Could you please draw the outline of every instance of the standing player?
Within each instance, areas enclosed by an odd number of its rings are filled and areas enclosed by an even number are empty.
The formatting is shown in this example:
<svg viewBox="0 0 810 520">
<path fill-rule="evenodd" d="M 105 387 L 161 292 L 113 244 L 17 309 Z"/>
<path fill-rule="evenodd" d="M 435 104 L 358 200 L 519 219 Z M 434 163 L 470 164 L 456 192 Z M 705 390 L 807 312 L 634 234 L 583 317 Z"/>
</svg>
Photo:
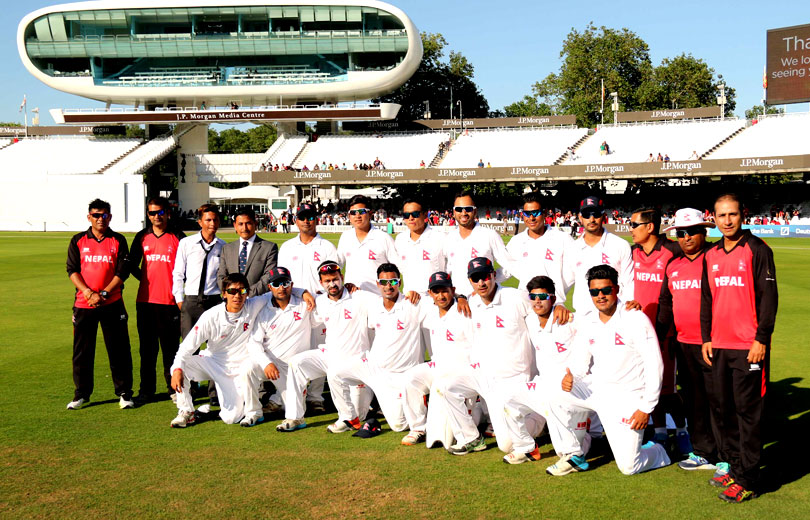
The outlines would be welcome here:
<svg viewBox="0 0 810 520">
<path fill-rule="evenodd" d="M 654 208 L 643 208 L 633 211 L 630 222 L 633 244 L 632 250 L 635 282 L 634 295 L 636 300 L 641 306 L 643 311 L 653 324 L 657 322 L 658 303 L 663 283 L 665 266 L 680 250 L 679 246 L 659 233 L 661 219 L 660 211 Z M 676 388 L 676 370 L 675 349 L 669 345 L 674 339 L 671 335 L 671 330 L 661 330 L 658 338 L 664 365 L 662 388 L 659 402 L 652 415 L 655 436 L 654 441 L 666 445 L 669 439 L 666 426 L 666 412 L 670 413 L 676 426 L 676 444 L 680 453 L 686 458 L 693 449 L 687 432 L 682 399 Z"/>
<path fill-rule="evenodd" d="M 446 262 L 444 250 L 445 234 L 432 228 L 427 222 L 427 214 L 421 202 L 412 199 L 404 201 L 403 208 L 403 219 L 409 231 L 398 234 L 395 240 L 395 245 L 401 266 L 406 291 L 426 295 L 428 291 L 428 281 L 433 273 L 445 271 Z"/>
<path fill-rule="evenodd" d="M 453 211 L 458 226 L 448 233 L 445 244 L 445 253 L 449 273 L 455 281 L 456 287 L 456 293 L 459 297 L 472 295 L 476 291 L 466 278 L 468 265 L 472 259 L 481 257 L 487 258 L 493 263 L 497 261 L 503 269 L 503 279 L 509 278 L 509 274 L 516 271 L 513 260 L 507 251 L 501 238 L 496 231 L 479 225 L 476 220 L 477 210 L 471 192 L 462 192 L 455 197 Z"/>
<path fill-rule="evenodd" d="M 171 374 L 169 370 L 179 346 L 180 330 L 180 313 L 172 293 L 172 273 L 180 240 L 186 236 L 182 231 L 169 230 L 169 202 L 163 196 L 148 200 L 147 211 L 150 225 L 135 235 L 128 259 L 129 271 L 140 283 L 136 301 L 138 334 L 140 341 L 140 387 L 136 402 L 144 403 L 154 401 L 156 390 L 156 364 L 159 350 L 162 350 L 163 373 L 168 392 L 174 401 L 174 391 L 171 387 Z"/>
<path fill-rule="evenodd" d="M 337 250 L 339 262 L 345 266 L 345 282 L 353 284 L 361 289 L 373 292 L 378 291 L 374 274 L 379 266 L 385 263 L 394 262 L 397 257 L 393 239 L 388 234 L 372 225 L 371 220 L 372 212 L 369 199 L 361 195 L 356 195 L 349 200 L 349 219 L 353 229 L 344 231 L 339 240 Z"/>
<path fill-rule="evenodd" d="M 705 221 L 701 211 L 685 207 L 676 212 L 673 224 L 669 229 L 675 229 L 682 252 L 667 263 L 659 301 L 658 328 L 668 330 L 674 324 L 679 344 L 685 363 L 684 371 L 679 374 L 688 381 L 682 383 L 684 402 L 688 404 L 687 415 L 693 450 L 689 457 L 678 464 L 680 468 L 688 470 L 717 470 L 723 473 L 727 471 L 727 463 L 717 462 L 716 426 L 711 418 L 709 406 L 709 397 L 713 392 L 712 368 L 703 360 L 700 321 L 701 287 L 704 253 L 709 246 L 706 242 L 707 228 L 716 226 L 712 223 Z"/>
<path fill-rule="evenodd" d="M 769 350 L 778 304 L 778 297 L 773 254 L 765 242 L 742 229 L 743 205 L 737 195 L 727 194 L 717 198 L 714 207 L 714 221 L 724 237 L 705 252 L 702 284 L 701 323 L 704 361 L 711 365 L 715 392 L 710 397 L 719 432 L 718 436 L 720 457 L 729 463 L 729 473 L 711 479 L 713 484 L 726 487 L 719 497 L 730 502 L 742 502 L 753 497 L 760 484 L 760 467 L 763 443 L 762 430 L 764 403 L 770 368 Z"/>
<path fill-rule="evenodd" d="M 132 400 L 132 362 L 127 322 L 128 318 L 122 297 L 123 282 L 127 277 L 126 259 L 128 252 L 126 240 L 121 234 L 113 232 L 109 226 L 112 217 L 110 203 L 95 198 L 89 205 L 87 218 L 90 223 L 88 230 L 74 235 L 69 243 L 66 266 L 69 277 L 76 289 L 73 311 L 73 377 L 75 388 L 73 400 L 66 407 L 70 410 L 80 409 L 89 401 L 94 382 L 93 369 L 98 326 L 101 326 L 108 355 L 115 393 L 119 398 L 120 409 L 134 408 L 135 404 Z"/>
<path fill-rule="evenodd" d="M 542 275 L 548 276 L 553 281 L 556 288 L 556 302 L 565 303 L 567 290 L 574 281 L 565 279 L 567 272 L 564 265 L 567 261 L 566 251 L 573 245 L 573 241 L 569 235 L 553 227 L 547 227 L 545 223 L 540 195 L 535 192 L 524 195 L 523 202 L 522 216 L 526 229 L 509 241 L 506 247 L 511 256 L 516 262 L 516 271 L 515 275 L 518 279 L 518 288 L 525 288 L 527 283 L 535 276 Z"/>
<path fill-rule="evenodd" d="M 662 445 L 652 442 L 642 445 L 643 433 L 649 422 L 649 415 L 656 406 L 660 392 L 663 366 L 654 327 L 642 311 L 628 310 L 619 301 L 618 272 L 612 266 L 602 265 L 589 269 L 586 275 L 589 289 L 596 311 L 580 315 L 572 359 L 573 373 L 568 367 L 562 382 L 563 393 L 558 393 L 550 405 L 549 429 L 561 433 L 554 448 L 561 456 L 561 461 L 546 470 L 553 475 L 562 475 L 583 470 L 585 428 L 587 423 L 582 420 L 582 412 L 595 411 L 600 417 L 618 468 L 624 474 L 629 475 L 669 465 L 671 461 Z"/>
</svg>

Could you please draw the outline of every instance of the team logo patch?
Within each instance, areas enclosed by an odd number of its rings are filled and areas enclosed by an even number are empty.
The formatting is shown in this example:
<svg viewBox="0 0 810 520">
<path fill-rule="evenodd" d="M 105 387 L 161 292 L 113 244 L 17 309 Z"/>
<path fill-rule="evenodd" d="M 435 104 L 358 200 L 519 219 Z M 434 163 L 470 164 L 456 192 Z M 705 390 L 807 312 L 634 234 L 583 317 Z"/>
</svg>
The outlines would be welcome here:
<svg viewBox="0 0 810 520">
<path fill-rule="evenodd" d="M 424 250 L 423 249 L 423 254 L 422 256 L 424 261 L 428 261 L 430 260 L 430 256 L 428 251 Z"/>
<path fill-rule="evenodd" d="M 319 262 L 321 261 L 321 259 L 320 255 L 317 251 L 313 253 L 313 260 Z"/>
<path fill-rule="evenodd" d="M 661 269 L 665 268 L 664 267 L 662 260 L 658 259 L 656 262 L 656 264 L 655 268 L 660 270 Z"/>
<path fill-rule="evenodd" d="M 449 341 L 454 341 L 454 338 L 452 333 L 448 330 L 446 330 L 446 340 Z"/>
<path fill-rule="evenodd" d="M 299 260 L 298 259 L 298 256 L 294 256 L 291 258 L 295 261 Z"/>
<path fill-rule="evenodd" d="M 344 319 L 351 320 L 352 318 L 352 316 L 350 310 L 346 309 L 344 309 Z"/>
<path fill-rule="evenodd" d="M 88 252 L 90 252 L 90 248 L 88 247 L 84 247 L 82 250 L 83 253 Z"/>
<path fill-rule="evenodd" d="M 622 337 L 617 333 L 615 333 L 615 345 L 625 345 L 625 344 Z"/>
<path fill-rule="evenodd" d="M 719 272 L 719 265 L 717 264 L 713 264 L 712 267 L 712 272 Z"/>
<path fill-rule="evenodd" d="M 404 330 L 404 322 L 400 320 L 397 320 L 397 330 Z"/>
<path fill-rule="evenodd" d="M 635 262 L 635 265 L 634 265 L 636 269 L 641 268 L 641 262 Z"/>
<path fill-rule="evenodd" d="M 476 322 L 476 328 L 480 329 L 481 328 L 481 324 L 480 322 Z"/>
<path fill-rule="evenodd" d="M 471 248 L 471 258 L 475 258 L 480 256 L 475 248 Z"/>
<path fill-rule="evenodd" d="M 523 251 L 522 256 L 525 258 L 529 256 L 528 252 L 524 252 Z"/>
<path fill-rule="evenodd" d="M 587 422 L 577 422 L 576 429 L 585 429 L 587 426 Z"/>
<path fill-rule="evenodd" d="M 471 363 L 471 365 L 470 365 L 473 369 L 477 369 L 480 368 L 480 363 L 476 362 L 477 363 Z"/>
<path fill-rule="evenodd" d="M 671 275 L 671 278 L 675 278 L 679 276 L 679 271 L 673 271 Z"/>
<path fill-rule="evenodd" d="M 608 264 L 609 266 L 610 262 L 609 257 L 604 253 L 602 253 L 602 260 L 603 264 Z"/>
<path fill-rule="evenodd" d="M 294 321 L 300 321 L 302 318 L 300 312 L 296 311 L 294 311 L 293 314 Z"/>
<path fill-rule="evenodd" d="M 593 345 L 595 344 L 595 340 L 592 338 L 590 338 L 589 341 L 589 345 Z"/>
<path fill-rule="evenodd" d="M 743 272 L 746 271 L 746 263 L 741 259 L 738 264 L 738 270 L 739 272 Z"/>
<path fill-rule="evenodd" d="M 526 383 L 528 391 L 529 390 L 535 390 L 536 388 L 536 383 L 532 382 L 528 382 Z"/>
<path fill-rule="evenodd" d="M 558 353 L 561 353 L 566 351 L 565 345 L 564 343 L 556 342 L 555 342 Z"/>
<path fill-rule="evenodd" d="M 549 249 L 546 250 L 545 259 L 551 261 L 553 261 L 554 260 L 552 251 Z"/>
<path fill-rule="evenodd" d="M 145 245 L 144 247 L 143 245 L 143 249 L 144 251 L 148 251 L 150 250 L 150 246 L 149 245 Z"/>
<path fill-rule="evenodd" d="M 503 319 L 496 315 L 496 325 L 495 323 L 496 328 L 504 328 L 504 324 Z"/>
<path fill-rule="evenodd" d="M 249 322 L 248 324 L 247 322 L 243 324 L 243 331 L 247 331 L 249 327 Z"/>
<path fill-rule="evenodd" d="M 271 330 L 274 330 L 277 326 L 277 324 L 271 324 L 270 327 Z"/>
<path fill-rule="evenodd" d="M 429 362 L 427 362 L 427 364 L 429 367 L 430 368 L 434 368 L 435 366 L 435 362 L 431 361 Z"/>
<path fill-rule="evenodd" d="M 368 258 L 368 259 L 372 260 L 376 260 L 376 254 L 374 251 L 370 250 L 369 249 Z"/>
</svg>

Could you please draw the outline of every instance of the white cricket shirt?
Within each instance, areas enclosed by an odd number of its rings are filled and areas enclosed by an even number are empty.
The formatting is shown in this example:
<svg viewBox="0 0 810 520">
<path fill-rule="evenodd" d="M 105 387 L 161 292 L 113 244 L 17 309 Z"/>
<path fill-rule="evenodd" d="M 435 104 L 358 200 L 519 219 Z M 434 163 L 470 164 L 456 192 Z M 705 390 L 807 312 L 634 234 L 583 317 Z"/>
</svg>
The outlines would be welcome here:
<svg viewBox="0 0 810 520">
<path fill-rule="evenodd" d="M 377 276 L 376 270 L 378 266 L 387 262 L 397 264 L 397 257 L 394 240 L 385 232 L 373 226 L 362 242 L 358 240 L 356 233 L 353 228 L 343 232 L 338 242 L 337 253 L 339 261 L 345 268 L 344 283 L 352 283 L 361 289 L 374 292 L 379 291 L 376 284 Z"/>
<path fill-rule="evenodd" d="M 390 311 L 385 309 L 382 296 L 375 296 L 368 310 L 368 327 L 375 331 L 374 339 L 367 357 L 368 361 L 383 369 L 393 372 L 403 372 L 415 365 L 424 361 L 421 357 L 421 324 L 419 307 L 410 303 L 401 293 Z"/>
<path fill-rule="evenodd" d="M 581 313 L 595 311 L 596 309 L 589 294 L 586 273 L 592 267 L 604 264 L 609 265 L 618 271 L 620 288 L 619 296 L 622 300 L 629 301 L 634 298 L 634 267 L 630 245 L 627 241 L 605 230 L 599 242 L 592 247 L 587 245 L 584 240 L 584 235 L 578 238 L 571 247 L 569 256 L 566 260 L 567 278 L 574 280 L 575 287 L 573 297 L 574 308 Z"/>
<path fill-rule="evenodd" d="M 555 292 L 558 303 L 564 303 L 567 291 L 573 283 L 573 279 L 567 280 L 565 267 L 566 253 L 574 243 L 573 239 L 567 234 L 555 228 L 546 226 L 544 234 L 538 238 L 531 238 L 526 230 L 513 237 L 505 247 L 515 262 L 515 272 L 511 273 L 519 280 L 518 288 L 526 291 L 526 285 L 533 277 L 543 275 L 551 278 L 555 285 Z"/>
<path fill-rule="evenodd" d="M 277 360 L 288 362 L 294 355 L 310 349 L 311 331 L 313 325 L 312 314 L 301 297 L 293 294 L 285 310 L 274 306 L 272 298 L 256 317 L 256 323 L 248 344 L 250 355 L 254 362 L 263 368 Z"/>
<path fill-rule="evenodd" d="M 541 327 L 537 315 L 533 313 L 526 317 L 527 329 L 531 343 L 535 350 L 535 361 L 539 376 L 544 382 L 558 387 L 569 365 L 576 330 L 572 315 L 571 320 L 565 324 L 553 323 L 553 315 L 549 317 L 545 327 Z"/>
<path fill-rule="evenodd" d="M 473 323 L 471 319 L 463 316 L 454 303 L 444 316 L 440 316 L 438 307 L 428 298 L 423 298 L 420 303 L 424 302 L 422 326 L 429 331 L 431 361 L 436 361 L 444 367 L 468 367 L 470 362 L 470 353 L 472 349 Z"/>
<path fill-rule="evenodd" d="M 313 319 L 315 324 L 323 325 L 326 329 L 325 344 L 319 346 L 328 356 L 333 356 L 337 359 L 353 359 L 370 349 L 370 332 L 368 327 L 367 310 L 374 301 L 374 295 L 366 291 L 359 290 L 351 294 L 344 288 L 341 297 L 336 301 L 330 299 L 327 294 L 318 295 Z"/>
<path fill-rule="evenodd" d="M 446 239 L 446 234 L 433 228 L 429 224 L 422 234 L 414 241 L 411 237 L 410 230 L 401 233 L 396 236 L 395 245 L 398 256 L 396 263 L 402 273 L 404 286 L 404 291 L 413 291 L 425 295 L 428 290 L 428 284 L 429 278 L 433 273 L 446 270 L 446 262 L 444 250 L 444 243 Z"/>
<path fill-rule="evenodd" d="M 485 257 L 494 262 L 498 262 L 503 270 L 503 274 L 507 278 L 515 271 L 512 258 L 507 251 L 502 239 L 496 231 L 482 226 L 477 223 L 466 239 L 461 237 L 458 226 L 448 233 L 445 242 L 445 253 L 448 271 L 452 278 L 457 294 L 471 295 L 473 291 L 467 276 L 467 267 L 470 260 L 477 257 Z"/>
<path fill-rule="evenodd" d="M 321 285 L 317 269 L 320 264 L 327 260 L 338 261 L 337 248 L 330 242 L 317 234 L 310 243 L 304 244 L 301 240 L 299 235 L 288 240 L 280 246 L 278 257 L 278 265 L 287 268 L 290 272 L 294 286 L 300 288 L 308 290 L 313 296 L 325 290 Z"/>
</svg>

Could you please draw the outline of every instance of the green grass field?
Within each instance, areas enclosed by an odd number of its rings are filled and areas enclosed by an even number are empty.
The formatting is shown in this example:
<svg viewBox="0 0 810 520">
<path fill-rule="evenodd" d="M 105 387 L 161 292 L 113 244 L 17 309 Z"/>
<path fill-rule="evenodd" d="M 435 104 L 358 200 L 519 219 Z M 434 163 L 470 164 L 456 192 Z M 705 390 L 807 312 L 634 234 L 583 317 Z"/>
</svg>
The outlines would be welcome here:
<svg viewBox="0 0 810 520">
<path fill-rule="evenodd" d="M 336 419 L 334 414 L 308 418 L 309 428 L 288 435 L 275 432 L 280 416 L 250 430 L 212 420 L 181 431 L 168 428 L 177 411 L 168 400 L 125 411 L 119 410 L 112 388 L 105 350 L 99 334 L 92 405 L 74 413 L 64 410 L 73 393 L 71 374 L 71 304 L 74 292 L 63 267 L 70 234 L 0 233 L 0 283 L 8 298 L 0 317 L 0 516 L 7 518 L 53 517 L 68 518 L 121 517 L 432 518 L 782 518 L 807 518 L 810 511 L 810 484 L 802 439 L 810 427 L 810 345 L 802 324 L 810 313 L 810 239 L 773 239 L 781 304 L 773 344 L 766 474 L 772 491 L 749 503 L 731 506 L 716 499 L 717 490 L 706 483 L 709 472 L 685 472 L 674 466 L 635 476 L 623 477 L 612 462 L 592 460 L 595 470 L 556 479 L 545 474 L 544 468 L 557 460 L 550 444 L 541 448 L 545 458 L 536 464 L 504 465 L 497 447 L 464 457 L 454 457 L 441 450 L 399 446 L 401 434 L 389 432 L 370 440 L 326 433 L 325 426 Z M 125 291 L 137 388 L 139 360 L 134 301 L 137 281 L 130 280 Z"/>
</svg>

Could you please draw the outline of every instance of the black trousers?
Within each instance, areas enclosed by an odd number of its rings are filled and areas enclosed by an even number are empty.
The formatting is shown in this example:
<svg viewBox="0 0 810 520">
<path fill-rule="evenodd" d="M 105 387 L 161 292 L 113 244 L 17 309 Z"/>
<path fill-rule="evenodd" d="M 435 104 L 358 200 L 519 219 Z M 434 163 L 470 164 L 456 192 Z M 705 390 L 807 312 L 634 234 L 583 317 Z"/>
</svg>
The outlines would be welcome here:
<svg viewBox="0 0 810 520">
<path fill-rule="evenodd" d="M 140 340 L 139 352 L 140 356 L 140 384 L 139 391 L 141 395 L 152 395 L 156 393 L 156 365 L 159 351 L 162 351 L 163 373 L 166 386 L 170 395 L 175 391 L 170 387 L 171 379 L 170 369 L 179 346 L 180 330 L 180 311 L 175 304 L 170 305 L 140 302 L 136 304 L 137 316 L 137 328 Z"/>
<path fill-rule="evenodd" d="M 770 348 L 768 348 L 765 358 L 755 366 L 747 362 L 748 350 L 714 349 L 712 362 L 713 392 L 712 412 L 720 433 L 717 438 L 720 458 L 729 463 L 731 477 L 745 489 L 756 490 L 759 483 L 761 459 L 763 444 L 763 432 L 762 425 L 764 420 L 765 398 L 770 368 Z"/>
<path fill-rule="evenodd" d="M 718 454 L 716 438 L 719 434 L 716 424 L 712 417 L 709 398 L 713 391 L 712 367 L 705 363 L 702 354 L 702 345 L 678 343 L 681 353 L 683 364 L 679 364 L 679 380 L 686 408 L 688 426 L 694 453 L 705 458 L 713 463 L 718 462 Z"/>
<path fill-rule="evenodd" d="M 199 297 L 186 295 L 180 314 L 181 337 L 185 338 L 199 319 L 203 312 L 223 302 L 221 295 L 218 294 Z M 210 399 L 216 399 L 217 397 L 215 385 L 209 381 L 208 394 Z"/>
<path fill-rule="evenodd" d="M 93 309 L 73 308 L 73 321 L 74 329 L 72 365 L 75 389 L 74 400 L 81 398 L 89 399 L 93 391 L 94 383 L 94 361 L 98 328 L 100 323 L 108 356 L 115 394 L 130 399 L 132 395 L 133 372 L 130 341 L 128 331 L 128 316 L 122 299 Z"/>
</svg>

